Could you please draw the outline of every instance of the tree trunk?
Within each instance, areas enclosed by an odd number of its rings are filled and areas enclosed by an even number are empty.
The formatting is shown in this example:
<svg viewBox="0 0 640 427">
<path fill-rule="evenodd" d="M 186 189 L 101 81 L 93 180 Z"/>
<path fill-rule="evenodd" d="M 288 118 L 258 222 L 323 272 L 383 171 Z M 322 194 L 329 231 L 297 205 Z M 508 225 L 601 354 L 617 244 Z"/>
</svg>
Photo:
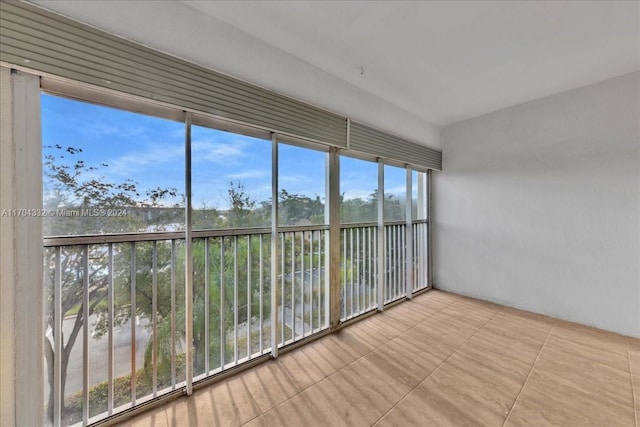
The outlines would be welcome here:
<svg viewBox="0 0 640 427">
<path fill-rule="evenodd" d="M 84 308 L 82 305 L 76 315 L 73 328 L 68 340 L 67 345 L 62 347 L 61 362 L 61 396 L 62 400 L 61 405 L 61 416 L 64 420 L 65 412 L 64 401 L 66 380 L 68 364 L 71 351 L 75 343 L 80 330 L 83 324 L 83 312 Z M 50 340 L 45 337 L 45 356 L 47 363 L 47 375 L 50 387 L 47 405 L 47 420 L 53 422 L 54 408 L 54 365 L 56 356 Z M 56 333 L 51 321 L 50 323 L 54 339 L 56 339 Z M 62 334 L 61 337 L 64 343 L 64 337 Z"/>
<path fill-rule="evenodd" d="M 47 376 L 50 387 L 47 401 L 46 414 L 46 419 L 49 425 L 53 425 L 53 400 L 54 364 L 54 352 L 50 341 L 45 335 L 44 342 L 44 350 L 45 358 L 47 362 Z"/>
</svg>

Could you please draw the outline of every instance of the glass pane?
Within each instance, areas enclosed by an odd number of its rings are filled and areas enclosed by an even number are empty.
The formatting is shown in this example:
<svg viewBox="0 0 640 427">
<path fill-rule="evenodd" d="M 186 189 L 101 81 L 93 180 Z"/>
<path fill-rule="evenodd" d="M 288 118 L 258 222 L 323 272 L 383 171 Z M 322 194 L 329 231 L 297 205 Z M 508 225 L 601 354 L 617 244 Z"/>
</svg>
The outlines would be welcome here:
<svg viewBox="0 0 640 427">
<path fill-rule="evenodd" d="M 419 220 L 426 219 L 426 202 L 427 204 L 426 195 L 427 195 L 426 188 L 426 184 L 427 174 L 423 172 L 412 171 L 412 219 Z"/>
<path fill-rule="evenodd" d="M 211 268 L 209 263 L 211 258 L 207 259 L 207 254 L 204 247 L 210 245 L 204 241 L 207 239 L 194 239 L 193 244 L 193 321 L 193 336 L 194 370 L 194 376 L 198 376 L 205 373 L 206 343 L 205 330 L 209 326 L 205 326 L 207 315 L 205 311 L 206 306 L 205 301 L 208 295 L 205 283 L 205 270 L 207 278 L 210 280 Z M 214 258 L 214 263 L 219 261 L 219 257 Z"/>
<path fill-rule="evenodd" d="M 63 369 L 66 360 L 66 380 L 64 386 L 64 399 L 63 424 L 72 425 L 80 421 L 82 417 L 83 401 L 82 397 L 83 363 L 83 318 L 84 314 L 82 305 L 78 300 L 83 294 L 84 269 L 82 268 L 84 257 L 82 247 L 73 246 L 61 248 L 61 281 L 63 350 L 71 350 L 62 357 Z"/>
<path fill-rule="evenodd" d="M 153 332 L 156 336 L 157 346 L 157 380 L 158 390 L 171 387 L 172 383 L 173 356 L 172 317 L 172 260 L 171 241 L 158 241 L 156 244 L 156 287 L 157 296 L 156 305 L 157 329 Z"/>
<path fill-rule="evenodd" d="M 258 307 L 256 313 L 258 313 L 258 330 L 261 330 L 260 337 L 262 341 L 262 351 L 265 352 L 269 350 L 271 346 L 271 292 L 272 288 L 271 279 L 271 254 L 270 235 L 263 235 L 260 249 L 262 260 L 262 272 L 261 274 L 262 284 L 257 284 L 262 291 L 258 295 Z M 262 314 L 260 316 L 260 309 Z"/>
<path fill-rule="evenodd" d="M 199 126 L 192 126 L 192 187 L 193 229 L 209 229 L 255 227 L 270 227 L 271 215 L 271 141 L 264 140 Z"/>
<path fill-rule="evenodd" d="M 184 264 L 185 244 L 185 240 L 177 240 L 173 242 L 172 252 L 174 253 L 174 260 L 175 292 L 174 296 L 175 316 L 175 336 L 173 345 L 175 349 L 176 358 L 175 363 L 175 368 L 176 376 L 175 381 L 177 385 L 183 383 L 186 378 L 186 365 L 185 308 L 185 275 Z"/>
<path fill-rule="evenodd" d="M 108 245 L 91 245 L 87 248 L 90 255 L 90 270 L 92 274 L 89 280 L 89 289 L 90 293 L 89 304 L 89 353 L 88 357 L 89 369 L 89 418 L 107 411 L 108 405 L 108 385 L 109 365 L 108 356 L 109 352 L 108 331 L 108 302 L 109 262 L 109 250 Z"/>
<path fill-rule="evenodd" d="M 61 235 L 94 234 L 184 229 L 184 124 L 64 98 L 43 94 L 41 98 L 42 107 L 43 173 L 43 206 L 47 213 L 43 220 L 44 236 Z"/>
<path fill-rule="evenodd" d="M 136 341 L 136 398 L 140 399 L 151 394 L 153 390 L 153 362 L 152 358 L 153 334 L 152 322 L 153 318 L 153 244 L 149 242 L 140 242 L 135 245 L 136 312 L 135 323 L 136 329 L 135 333 Z"/>
<path fill-rule="evenodd" d="M 402 168 L 386 165 L 384 167 L 384 221 L 396 221 L 405 219 L 406 197 L 406 170 Z"/>
<path fill-rule="evenodd" d="M 377 194 L 378 172 L 378 164 L 348 157 L 340 157 L 340 181 L 341 203 L 341 223 L 349 223 L 372 222 L 377 221 Z"/>
<path fill-rule="evenodd" d="M 53 378 L 55 341 L 54 330 L 55 321 L 54 312 L 55 307 L 53 295 L 54 296 L 56 269 L 56 257 L 54 248 L 44 248 L 43 255 L 43 289 L 45 297 L 44 308 L 43 312 L 44 316 L 44 330 L 45 334 L 44 345 L 45 349 L 43 358 L 44 372 L 46 376 L 44 383 L 44 391 L 45 425 L 52 425 L 53 419 L 53 384 L 50 383 L 50 379 Z"/>
<path fill-rule="evenodd" d="M 131 325 L 131 263 L 132 245 L 129 243 L 113 244 L 114 268 L 114 373 L 114 408 L 132 402 L 131 387 L 131 348 L 132 344 Z"/>
<path fill-rule="evenodd" d="M 279 144 L 278 160 L 279 164 L 278 191 L 279 225 L 300 225 L 325 224 L 326 176 L 326 169 L 327 153 L 283 144 Z"/>
</svg>

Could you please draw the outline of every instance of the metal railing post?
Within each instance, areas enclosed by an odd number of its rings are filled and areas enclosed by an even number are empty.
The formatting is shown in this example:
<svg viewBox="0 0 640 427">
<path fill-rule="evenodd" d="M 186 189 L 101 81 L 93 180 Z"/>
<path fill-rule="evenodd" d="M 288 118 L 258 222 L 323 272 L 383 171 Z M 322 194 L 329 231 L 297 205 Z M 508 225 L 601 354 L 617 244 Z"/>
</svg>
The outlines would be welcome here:
<svg viewBox="0 0 640 427">
<path fill-rule="evenodd" d="M 381 159 L 378 159 L 378 187 L 377 194 L 378 198 L 377 215 L 377 276 L 378 298 L 378 311 L 384 311 L 385 275 L 385 260 L 386 256 L 385 247 L 384 224 L 384 165 Z"/>
<path fill-rule="evenodd" d="M 408 165 L 406 168 L 406 216 L 405 214 L 406 222 L 406 238 L 405 245 L 406 255 L 405 259 L 406 263 L 405 267 L 406 269 L 405 281 L 406 297 L 411 300 L 413 293 L 413 240 L 412 217 L 412 206 L 413 208 L 412 200 L 412 170 Z"/>
<path fill-rule="evenodd" d="M 278 220 L 278 153 L 277 138 L 275 134 L 272 134 L 272 184 L 271 239 L 271 254 L 270 258 L 271 264 L 271 340 L 271 354 L 273 358 L 277 358 L 278 354 L 277 333 L 278 318 L 277 311 L 277 293 L 278 271 L 278 232 L 277 228 Z"/>
<path fill-rule="evenodd" d="M 115 356 L 114 341 L 114 263 L 113 242 L 108 245 L 108 287 L 107 291 L 108 311 L 108 402 L 107 406 L 109 415 L 113 414 L 114 404 L 114 358 Z"/>
<path fill-rule="evenodd" d="M 63 315 L 62 310 L 62 256 L 60 247 L 56 247 L 55 252 L 55 261 L 54 304 L 53 312 L 54 320 L 54 325 L 52 335 L 54 342 L 54 365 L 53 398 L 53 425 L 58 426 L 62 425 L 64 397 L 62 394 L 62 353 L 63 349 L 62 328 L 62 319 Z"/>
<path fill-rule="evenodd" d="M 426 198 L 427 202 L 426 210 L 427 218 L 427 252 L 426 250 L 427 258 L 427 276 L 428 286 L 433 287 L 432 262 L 432 223 L 432 187 L 431 183 L 432 179 L 432 170 L 429 170 L 426 177 L 426 188 L 427 194 Z"/>
<path fill-rule="evenodd" d="M 193 316 L 193 258 L 192 235 L 192 218 L 191 213 L 192 202 L 191 179 L 191 114 L 186 112 L 185 117 L 185 191 L 186 195 L 185 214 L 185 339 L 186 343 L 185 347 L 185 369 L 186 391 L 187 395 L 191 395 L 193 391 L 193 324 L 192 320 Z"/>
</svg>

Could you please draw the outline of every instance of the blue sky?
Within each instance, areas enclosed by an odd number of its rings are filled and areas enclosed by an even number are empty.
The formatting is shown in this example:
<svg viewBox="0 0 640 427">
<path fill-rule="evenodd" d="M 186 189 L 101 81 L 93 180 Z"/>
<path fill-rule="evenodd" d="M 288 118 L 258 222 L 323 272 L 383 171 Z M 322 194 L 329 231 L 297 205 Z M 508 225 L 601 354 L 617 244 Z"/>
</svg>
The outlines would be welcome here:
<svg viewBox="0 0 640 427">
<path fill-rule="evenodd" d="M 184 193 L 184 124 L 120 110 L 43 94 L 42 98 L 42 134 L 44 146 L 59 144 L 64 147 L 82 148 L 83 152 L 75 156 L 66 155 L 61 161 L 70 164 L 82 158 L 87 166 L 109 165 L 91 173 L 116 184 L 127 179 L 137 181 L 140 192 L 157 187 L 176 187 L 179 193 Z M 228 208 L 226 194 L 230 181 L 241 182 L 250 196 L 259 202 L 271 196 L 271 141 L 263 140 L 202 127 L 192 126 L 192 179 L 194 208 L 205 205 L 221 209 Z M 323 199 L 325 194 L 325 153 L 282 144 L 279 147 L 279 186 L 291 193 L 302 194 L 314 198 L 318 195 Z M 377 186 L 377 167 L 375 163 L 343 157 L 341 161 L 341 191 L 348 198 L 369 196 Z M 385 166 L 385 193 L 403 194 L 405 182 L 404 170 Z"/>
</svg>

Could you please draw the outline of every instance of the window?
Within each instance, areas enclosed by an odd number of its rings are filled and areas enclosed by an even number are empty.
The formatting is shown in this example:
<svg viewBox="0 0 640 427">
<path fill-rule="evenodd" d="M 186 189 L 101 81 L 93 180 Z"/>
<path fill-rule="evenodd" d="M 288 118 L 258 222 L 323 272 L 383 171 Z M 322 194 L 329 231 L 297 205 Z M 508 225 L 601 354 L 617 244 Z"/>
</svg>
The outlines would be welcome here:
<svg viewBox="0 0 640 427">
<path fill-rule="evenodd" d="M 140 104 L 129 108 L 176 119 L 172 120 L 45 94 L 42 98 L 43 170 L 43 204 L 48 215 L 44 218 L 45 355 L 47 421 L 89 424 L 224 371 L 329 328 L 330 268 L 330 227 L 340 227 L 339 255 L 341 320 L 351 319 L 404 296 L 408 290 L 426 287 L 426 174 L 411 172 L 411 224 L 407 224 L 407 169 L 349 157 L 340 157 L 340 224 L 329 224 L 327 201 L 330 149 L 289 138 L 284 141 L 266 131 L 205 116 Z M 185 170 L 186 136 L 190 135 L 191 169 Z M 188 182 L 191 186 L 191 231 L 186 216 Z M 272 216 L 274 201 L 277 205 L 278 217 Z M 124 101 L 114 96 L 112 106 Z M 377 217 L 381 204 L 384 217 Z"/>
<path fill-rule="evenodd" d="M 326 174 L 327 153 L 280 143 L 278 149 L 279 170 L 278 183 L 278 200 L 279 226 L 325 224 Z"/>
<path fill-rule="evenodd" d="M 341 201 L 341 223 L 345 224 L 352 223 L 360 223 L 373 222 L 377 221 L 377 199 L 378 167 L 376 163 L 344 156 L 342 156 L 340 161 L 341 177 L 340 181 Z"/>
<path fill-rule="evenodd" d="M 256 138 L 200 126 L 192 126 L 192 194 L 193 226 L 194 230 L 213 229 L 259 227 L 269 227 L 271 223 L 271 178 L 272 174 L 271 149 L 271 141 Z"/>
<path fill-rule="evenodd" d="M 429 286 L 428 263 L 428 238 L 429 226 L 427 222 L 428 194 L 428 173 L 422 172 L 412 171 L 412 241 L 413 245 L 412 250 L 412 268 L 413 290 L 423 289 Z"/>
<path fill-rule="evenodd" d="M 388 165 L 384 165 L 384 221 L 404 221 L 406 217 L 406 169 Z"/>
<path fill-rule="evenodd" d="M 406 293 L 407 280 L 406 273 L 407 238 L 406 231 L 406 169 L 384 164 L 384 197 L 383 201 L 384 221 L 384 240 L 385 256 L 384 279 L 384 299 L 385 303 L 404 297 Z"/>
<path fill-rule="evenodd" d="M 47 214 L 43 222 L 45 236 L 139 232 L 180 230 L 184 228 L 184 124 L 163 119 L 44 94 L 41 98 L 42 108 L 43 170 L 43 206 Z"/>
<path fill-rule="evenodd" d="M 327 255 L 328 235 L 326 208 L 327 169 L 328 153 L 282 143 L 278 143 L 278 236 L 279 268 L 278 275 L 279 285 L 277 303 L 279 326 L 278 337 L 281 345 L 290 343 L 327 327 L 328 323 L 328 259 Z"/>
<path fill-rule="evenodd" d="M 59 410 L 64 424 L 74 424 L 154 396 L 161 390 L 184 380 L 184 336 L 176 321 L 184 312 L 184 260 L 183 239 L 156 237 L 156 233 L 184 230 L 184 124 L 168 120 L 44 94 L 42 100 L 43 179 L 44 235 L 71 238 L 55 245 L 45 238 L 44 264 L 46 297 L 45 318 L 45 370 L 47 379 L 45 405 L 49 420 Z M 54 402 L 54 369 L 58 369 L 63 399 Z M 144 232 L 147 237 L 124 242 L 110 236 Z M 56 368 L 56 358 L 60 358 L 60 368 Z"/>
</svg>

